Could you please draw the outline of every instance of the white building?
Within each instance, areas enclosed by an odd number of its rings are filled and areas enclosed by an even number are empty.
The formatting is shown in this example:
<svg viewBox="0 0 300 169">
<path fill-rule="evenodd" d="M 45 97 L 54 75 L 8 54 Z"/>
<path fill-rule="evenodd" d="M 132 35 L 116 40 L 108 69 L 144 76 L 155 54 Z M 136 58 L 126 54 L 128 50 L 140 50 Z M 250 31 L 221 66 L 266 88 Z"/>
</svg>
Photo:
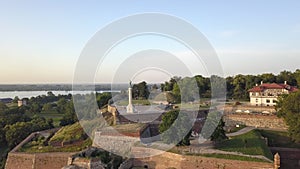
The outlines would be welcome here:
<svg viewBox="0 0 300 169">
<path fill-rule="evenodd" d="M 20 107 L 24 105 L 25 107 L 27 105 L 27 101 L 24 99 L 20 100 L 18 100 L 18 107 Z"/>
<path fill-rule="evenodd" d="M 285 80 L 284 84 L 270 83 L 265 83 L 261 82 L 261 85 L 257 85 L 251 89 L 249 90 L 250 100 L 250 104 L 254 106 L 272 106 L 276 105 L 277 98 L 282 94 L 288 94 L 292 92 L 294 92 L 298 90 L 296 87 L 288 85 L 286 81 Z"/>
</svg>

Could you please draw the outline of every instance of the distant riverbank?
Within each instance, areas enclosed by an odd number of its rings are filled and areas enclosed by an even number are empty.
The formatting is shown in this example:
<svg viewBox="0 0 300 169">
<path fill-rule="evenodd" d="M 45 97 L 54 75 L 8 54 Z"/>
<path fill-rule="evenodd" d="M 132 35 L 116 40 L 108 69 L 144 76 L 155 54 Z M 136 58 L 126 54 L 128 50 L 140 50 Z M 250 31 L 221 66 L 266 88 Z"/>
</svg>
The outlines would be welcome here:
<svg viewBox="0 0 300 169">
<path fill-rule="evenodd" d="M 12 99 L 16 97 L 16 96 L 20 98 L 20 99 L 24 98 L 28 98 L 35 97 L 43 95 L 47 95 L 47 92 L 49 91 L 0 91 L 0 99 L 5 98 L 12 98 Z M 121 91 L 113 90 L 115 91 L 109 90 L 102 90 L 98 91 L 50 91 L 55 95 L 64 95 L 73 94 L 71 95 L 78 94 L 88 94 L 98 92 L 96 93 L 111 92 L 119 92 Z"/>
</svg>

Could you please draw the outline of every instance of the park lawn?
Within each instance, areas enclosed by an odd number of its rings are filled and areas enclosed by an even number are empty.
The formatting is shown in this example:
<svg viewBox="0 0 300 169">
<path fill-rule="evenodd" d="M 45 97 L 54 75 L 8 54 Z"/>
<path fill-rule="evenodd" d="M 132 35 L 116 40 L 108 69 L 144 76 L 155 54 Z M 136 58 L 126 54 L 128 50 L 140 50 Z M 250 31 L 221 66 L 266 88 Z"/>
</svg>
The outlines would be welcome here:
<svg viewBox="0 0 300 169">
<path fill-rule="evenodd" d="M 55 110 L 52 110 L 48 111 L 42 111 L 42 112 L 38 114 L 38 116 L 43 117 L 46 119 L 52 119 L 53 121 L 54 128 L 55 127 L 59 127 L 60 121 L 63 118 L 64 114 L 60 113 L 59 113 Z"/>
<path fill-rule="evenodd" d="M 60 113 L 59 113 L 55 110 L 50 110 L 48 111 L 43 111 L 39 113 L 35 113 L 29 112 L 27 110 L 26 114 L 27 116 L 32 117 L 36 115 L 40 117 L 44 117 L 46 120 L 51 119 L 53 120 L 53 123 L 54 127 L 58 127 L 60 126 L 59 123 L 60 125 L 60 120 L 63 118 L 64 114 Z"/>
<path fill-rule="evenodd" d="M 149 105 L 152 103 L 148 100 L 146 99 L 144 100 L 132 100 L 132 104 L 137 105 Z M 117 105 L 123 106 L 127 106 L 128 105 L 128 101 L 126 100 L 122 100 L 118 102 L 117 101 Z"/>
<path fill-rule="evenodd" d="M 262 136 L 267 138 L 268 140 L 268 145 L 271 147 L 277 147 L 294 148 L 300 148 L 300 143 L 296 143 L 292 141 L 292 140 L 289 136 L 288 132 L 282 131 L 278 131 L 262 130 L 258 130 Z"/>
<path fill-rule="evenodd" d="M 268 163 L 270 162 L 262 159 L 248 157 L 236 155 L 226 154 L 217 154 L 213 153 L 215 154 L 199 154 L 199 156 L 208 157 L 216 158 L 225 159 L 235 160 L 244 161 L 260 162 L 268 162 Z"/>
<path fill-rule="evenodd" d="M 273 158 L 272 154 L 265 142 L 265 141 L 257 130 L 253 130 L 249 132 L 238 136 L 233 137 L 220 143 L 216 145 L 216 148 L 224 151 L 235 152 L 239 152 L 244 154 L 253 155 L 262 155 L 272 160 Z"/>
</svg>

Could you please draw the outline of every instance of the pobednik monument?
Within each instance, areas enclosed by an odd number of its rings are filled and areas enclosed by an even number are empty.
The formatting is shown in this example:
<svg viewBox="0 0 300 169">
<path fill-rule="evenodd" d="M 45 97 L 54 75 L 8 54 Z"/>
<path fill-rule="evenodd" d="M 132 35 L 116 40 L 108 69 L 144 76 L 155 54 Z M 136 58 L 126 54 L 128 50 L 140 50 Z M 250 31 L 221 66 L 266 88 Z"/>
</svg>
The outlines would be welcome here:
<svg viewBox="0 0 300 169">
<path fill-rule="evenodd" d="M 134 108 L 132 102 L 132 83 L 130 80 L 128 91 L 128 102 L 129 100 L 127 108 L 127 113 L 134 113 Z"/>
</svg>

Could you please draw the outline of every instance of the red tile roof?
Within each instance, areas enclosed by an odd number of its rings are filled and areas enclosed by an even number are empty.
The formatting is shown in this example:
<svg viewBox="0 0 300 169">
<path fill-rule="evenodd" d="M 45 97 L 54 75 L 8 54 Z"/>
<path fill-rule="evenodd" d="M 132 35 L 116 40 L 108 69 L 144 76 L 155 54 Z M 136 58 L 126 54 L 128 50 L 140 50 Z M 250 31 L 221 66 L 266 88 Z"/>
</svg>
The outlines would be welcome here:
<svg viewBox="0 0 300 169">
<path fill-rule="evenodd" d="M 269 83 L 264 83 L 258 86 L 253 87 L 253 88 L 247 91 L 252 92 L 261 92 L 265 90 L 266 89 L 285 89 L 291 92 L 294 92 L 298 90 L 296 87 L 285 84 Z"/>
</svg>

